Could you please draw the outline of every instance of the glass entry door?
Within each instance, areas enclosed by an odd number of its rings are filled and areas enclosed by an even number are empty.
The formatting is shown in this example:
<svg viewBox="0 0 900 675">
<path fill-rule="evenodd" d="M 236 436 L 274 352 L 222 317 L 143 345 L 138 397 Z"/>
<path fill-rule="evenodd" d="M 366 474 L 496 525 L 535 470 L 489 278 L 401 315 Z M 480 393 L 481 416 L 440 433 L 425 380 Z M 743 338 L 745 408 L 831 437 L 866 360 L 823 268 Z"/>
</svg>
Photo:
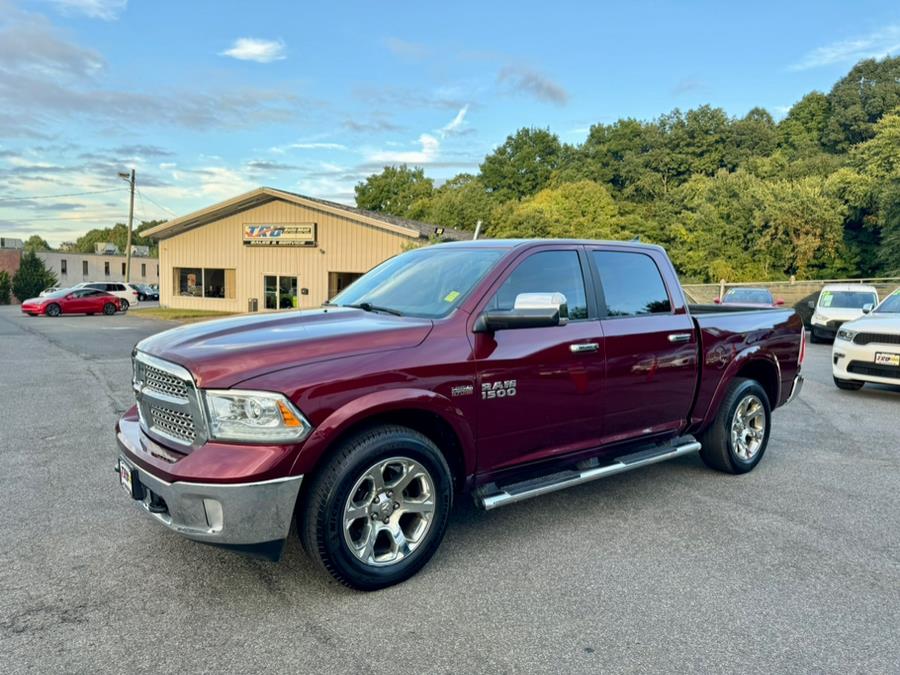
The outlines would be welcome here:
<svg viewBox="0 0 900 675">
<path fill-rule="evenodd" d="M 298 308 L 298 278 L 289 276 L 280 276 L 268 275 L 264 277 L 264 291 L 265 309 L 269 310 Z"/>
</svg>

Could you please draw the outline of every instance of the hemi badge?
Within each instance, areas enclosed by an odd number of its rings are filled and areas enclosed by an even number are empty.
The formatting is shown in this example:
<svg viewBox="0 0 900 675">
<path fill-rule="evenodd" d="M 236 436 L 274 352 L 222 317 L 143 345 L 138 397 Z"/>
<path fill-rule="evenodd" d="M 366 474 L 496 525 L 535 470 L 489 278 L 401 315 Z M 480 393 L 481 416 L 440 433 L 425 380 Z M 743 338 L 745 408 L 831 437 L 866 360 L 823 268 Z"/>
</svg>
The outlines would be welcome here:
<svg viewBox="0 0 900 675">
<path fill-rule="evenodd" d="M 474 387 L 471 385 L 462 385 L 458 386 L 451 387 L 451 395 L 455 397 L 460 396 L 472 395 L 474 392 Z"/>
</svg>

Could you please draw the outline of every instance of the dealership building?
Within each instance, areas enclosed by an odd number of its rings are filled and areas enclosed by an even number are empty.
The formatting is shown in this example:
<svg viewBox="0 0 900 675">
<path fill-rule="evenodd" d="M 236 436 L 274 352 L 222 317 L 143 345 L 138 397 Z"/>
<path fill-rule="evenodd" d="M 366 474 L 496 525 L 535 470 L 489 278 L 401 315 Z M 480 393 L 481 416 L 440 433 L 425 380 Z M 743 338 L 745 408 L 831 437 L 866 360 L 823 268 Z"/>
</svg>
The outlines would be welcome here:
<svg viewBox="0 0 900 675">
<path fill-rule="evenodd" d="M 318 307 L 371 268 L 390 257 L 434 239 L 449 240 L 470 238 L 470 234 L 266 187 L 261 188 L 172 220 L 142 233 L 159 241 L 160 304 L 167 307 L 238 312 Z"/>
</svg>

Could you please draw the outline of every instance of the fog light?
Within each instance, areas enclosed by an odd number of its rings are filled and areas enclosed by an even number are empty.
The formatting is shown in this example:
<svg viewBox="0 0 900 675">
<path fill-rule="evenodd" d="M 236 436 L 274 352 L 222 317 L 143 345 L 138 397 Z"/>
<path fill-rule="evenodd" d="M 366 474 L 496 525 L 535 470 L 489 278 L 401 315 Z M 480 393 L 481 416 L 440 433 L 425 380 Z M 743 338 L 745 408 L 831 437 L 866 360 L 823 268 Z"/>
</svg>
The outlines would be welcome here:
<svg viewBox="0 0 900 675">
<path fill-rule="evenodd" d="M 204 498 L 203 503 L 207 521 L 211 532 L 220 532 L 223 528 L 224 522 L 224 518 L 222 506 L 219 501 L 214 499 Z"/>
</svg>

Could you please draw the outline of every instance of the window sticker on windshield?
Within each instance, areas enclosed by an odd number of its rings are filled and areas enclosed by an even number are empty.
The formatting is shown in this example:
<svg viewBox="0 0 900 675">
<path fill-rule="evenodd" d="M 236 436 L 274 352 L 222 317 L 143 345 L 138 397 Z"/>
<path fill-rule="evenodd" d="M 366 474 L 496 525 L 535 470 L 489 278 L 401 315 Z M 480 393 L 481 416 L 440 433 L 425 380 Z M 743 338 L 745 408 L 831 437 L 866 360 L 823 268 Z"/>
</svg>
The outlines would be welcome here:
<svg viewBox="0 0 900 675">
<path fill-rule="evenodd" d="M 833 298 L 831 292 L 825 290 L 822 294 L 820 304 L 824 307 L 830 307 L 832 303 Z"/>
<path fill-rule="evenodd" d="M 457 299 L 460 295 L 460 292 L 454 290 L 450 292 L 444 297 L 444 302 L 450 303 Z"/>
</svg>

